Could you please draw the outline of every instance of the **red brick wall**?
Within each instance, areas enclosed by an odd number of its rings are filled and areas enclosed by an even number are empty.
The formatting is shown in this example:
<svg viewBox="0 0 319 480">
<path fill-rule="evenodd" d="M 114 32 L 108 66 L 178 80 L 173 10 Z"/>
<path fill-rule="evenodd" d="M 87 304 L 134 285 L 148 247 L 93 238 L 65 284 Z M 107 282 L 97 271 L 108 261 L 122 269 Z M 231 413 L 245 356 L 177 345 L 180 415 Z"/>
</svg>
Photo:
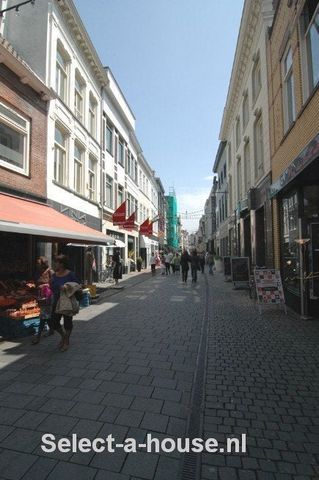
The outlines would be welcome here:
<svg viewBox="0 0 319 480">
<path fill-rule="evenodd" d="M 4 190 L 8 189 L 19 193 L 46 198 L 46 156 L 47 134 L 47 109 L 46 103 L 41 100 L 40 96 L 29 87 L 21 83 L 16 75 L 4 66 L 0 65 L 0 101 L 6 104 L 11 108 L 29 119 L 30 127 L 29 176 L 25 176 L 0 166 L 0 189 Z"/>
</svg>

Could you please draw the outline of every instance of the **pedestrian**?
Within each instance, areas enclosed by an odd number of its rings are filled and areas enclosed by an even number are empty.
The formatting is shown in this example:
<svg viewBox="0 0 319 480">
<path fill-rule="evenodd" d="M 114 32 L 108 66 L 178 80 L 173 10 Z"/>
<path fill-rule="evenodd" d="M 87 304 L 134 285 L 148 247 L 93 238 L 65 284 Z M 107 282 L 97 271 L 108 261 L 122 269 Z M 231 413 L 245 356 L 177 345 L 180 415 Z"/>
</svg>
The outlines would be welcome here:
<svg viewBox="0 0 319 480">
<path fill-rule="evenodd" d="M 170 274 L 171 264 L 173 257 L 173 253 L 169 252 L 167 254 L 166 252 L 165 259 L 166 275 L 168 275 Z"/>
<path fill-rule="evenodd" d="M 176 251 L 176 253 L 172 260 L 172 266 L 173 274 L 174 274 L 180 271 L 180 257 L 178 253 Z"/>
<path fill-rule="evenodd" d="M 53 294 L 52 319 L 53 320 L 54 330 L 58 332 L 61 336 L 61 341 L 59 345 L 60 351 L 65 352 L 69 347 L 69 341 L 73 327 L 73 316 L 59 313 L 56 312 L 58 302 L 60 298 L 61 291 L 66 289 L 65 283 L 73 282 L 77 284 L 80 283 L 74 273 L 70 270 L 68 265 L 69 261 L 67 255 L 58 255 L 55 259 L 55 271 L 52 276 L 51 281 L 51 287 Z M 61 320 L 63 316 L 63 321 L 64 329 L 61 325 Z"/>
<path fill-rule="evenodd" d="M 200 263 L 201 273 L 204 274 L 205 270 L 205 254 L 206 253 L 202 252 L 199 259 Z"/>
<path fill-rule="evenodd" d="M 150 262 L 152 275 L 155 275 L 156 273 L 156 267 L 157 259 L 155 254 L 153 253 L 151 253 Z"/>
<path fill-rule="evenodd" d="M 39 343 L 46 323 L 47 323 L 49 330 L 47 335 L 51 335 L 54 334 L 54 330 L 52 322 L 52 297 L 53 299 L 52 291 L 50 287 L 51 281 L 52 276 L 54 272 L 49 266 L 48 260 L 45 256 L 40 256 L 37 260 L 37 268 L 35 277 L 36 285 L 38 288 L 38 302 L 40 309 L 40 319 L 38 331 L 36 336 L 32 340 L 32 344 L 34 345 Z"/>
<path fill-rule="evenodd" d="M 95 271 L 96 273 L 96 262 L 94 254 L 92 247 L 88 247 L 86 250 L 85 255 L 85 261 L 84 265 L 85 273 L 85 283 L 89 285 L 92 285 L 93 281 L 93 275 Z"/>
<path fill-rule="evenodd" d="M 115 282 L 115 285 L 118 285 L 118 282 L 121 278 L 122 280 L 122 262 L 119 249 L 118 251 L 117 249 L 113 255 L 113 265 L 112 263 L 113 271 L 113 278 Z"/>
<path fill-rule="evenodd" d="M 214 263 L 215 265 L 214 257 L 213 253 L 210 251 L 207 256 L 207 264 L 209 268 L 209 274 L 213 275 Z"/>
<path fill-rule="evenodd" d="M 197 251 L 195 248 L 192 252 L 190 259 L 191 267 L 192 283 L 196 283 L 197 281 L 197 273 L 199 269 L 200 271 L 200 259 L 197 253 Z"/>
<path fill-rule="evenodd" d="M 165 261 L 165 257 L 163 253 L 160 256 L 160 261 L 161 275 L 165 275 L 166 268 Z"/>
<path fill-rule="evenodd" d="M 182 281 L 183 283 L 187 283 L 187 280 L 189 268 L 190 257 L 186 249 L 184 249 L 182 255 L 181 254 L 180 264 L 182 271 Z"/>
</svg>

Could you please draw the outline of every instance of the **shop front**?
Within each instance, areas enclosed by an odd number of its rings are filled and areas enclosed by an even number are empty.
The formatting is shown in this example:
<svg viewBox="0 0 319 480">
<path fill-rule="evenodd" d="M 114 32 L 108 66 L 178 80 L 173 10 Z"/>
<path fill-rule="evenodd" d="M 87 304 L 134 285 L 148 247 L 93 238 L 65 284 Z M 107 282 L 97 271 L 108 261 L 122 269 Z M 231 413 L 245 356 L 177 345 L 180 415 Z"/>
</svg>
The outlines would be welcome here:
<svg viewBox="0 0 319 480">
<path fill-rule="evenodd" d="M 298 312 L 302 312 L 319 318 L 319 134 L 313 140 L 289 166 L 271 187 L 271 196 L 277 199 L 279 223 L 280 243 L 280 260 L 283 282 L 287 303 Z M 301 307 L 302 295 L 304 298 L 303 311 Z"/>
<path fill-rule="evenodd" d="M 113 240 L 100 232 L 72 220 L 45 204 L 5 194 L 0 194 L 0 334 L 8 333 L 8 326 L 11 320 L 23 322 L 31 320 L 38 317 L 39 311 L 36 286 L 34 282 L 36 265 L 36 258 L 41 255 L 47 256 L 51 264 L 55 254 L 67 253 L 67 244 L 74 243 L 81 245 L 101 245 Z M 80 280 L 84 284 L 83 271 L 81 263 L 71 258 L 70 268 L 74 271 Z M 15 334 L 24 325 L 16 323 L 14 330 Z M 1 331 L 1 326 L 6 328 Z"/>
</svg>

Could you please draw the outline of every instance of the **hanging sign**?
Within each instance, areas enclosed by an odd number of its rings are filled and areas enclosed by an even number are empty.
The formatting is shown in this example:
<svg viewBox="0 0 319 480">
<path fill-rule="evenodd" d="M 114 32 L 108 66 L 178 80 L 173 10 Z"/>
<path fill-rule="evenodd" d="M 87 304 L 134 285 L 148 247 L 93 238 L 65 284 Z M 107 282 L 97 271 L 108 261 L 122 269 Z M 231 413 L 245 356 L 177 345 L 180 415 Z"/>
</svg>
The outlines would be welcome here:
<svg viewBox="0 0 319 480">
<path fill-rule="evenodd" d="M 139 231 L 141 235 L 148 235 L 149 229 L 149 219 L 147 218 L 140 226 L 140 227 Z"/>
</svg>

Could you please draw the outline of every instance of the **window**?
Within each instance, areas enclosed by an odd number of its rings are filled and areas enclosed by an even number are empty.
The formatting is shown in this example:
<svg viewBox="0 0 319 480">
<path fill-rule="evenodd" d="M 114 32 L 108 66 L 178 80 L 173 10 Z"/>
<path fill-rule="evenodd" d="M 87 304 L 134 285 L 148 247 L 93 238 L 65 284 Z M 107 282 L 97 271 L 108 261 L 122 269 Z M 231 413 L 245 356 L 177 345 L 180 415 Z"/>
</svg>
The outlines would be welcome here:
<svg viewBox="0 0 319 480">
<path fill-rule="evenodd" d="M 97 132 L 97 102 L 92 93 L 90 93 L 89 100 L 89 130 L 92 136 L 96 138 Z"/>
<path fill-rule="evenodd" d="M 60 127 L 56 125 L 55 130 L 55 144 L 54 149 L 55 147 L 54 158 L 54 180 L 62 185 L 66 185 L 67 177 L 67 135 Z"/>
<path fill-rule="evenodd" d="M 237 117 L 236 122 L 235 132 L 236 140 L 236 148 L 237 150 L 240 144 L 241 138 L 240 123 L 240 119 L 241 118 Z"/>
<path fill-rule="evenodd" d="M 255 165 L 255 178 L 257 179 L 264 174 L 264 170 L 263 147 L 263 128 L 262 117 L 260 114 L 255 123 L 254 128 L 254 143 Z"/>
<path fill-rule="evenodd" d="M 67 91 L 68 85 L 68 67 L 69 59 L 59 43 L 57 47 L 56 62 L 56 91 L 59 97 L 66 103 L 68 99 Z"/>
<path fill-rule="evenodd" d="M 250 162 L 250 144 L 248 140 L 245 144 L 244 149 L 244 178 L 245 190 L 246 192 L 250 189 L 251 183 Z"/>
<path fill-rule="evenodd" d="M 283 58 L 282 64 L 283 78 L 283 92 L 284 114 L 284 121 L 285 131 L 287 131 L 295 119 L 295 108 L 294 89 L 293 64 L 291 47 L 286 52 Z"/>
<path fill-rule="evenodd" d="M 295 294 L 299 294 L 300 285 L 299 274 L 300 276 L 299 265 L 299 254 L 297 240 L 299 236 L 298 221 L 298 197 L 296 192 L 292 192 L 283 198 L 281 207 L 282 211 L 281 235 L 282 265 L 284 274 L 283 278 L 287 289 Z"/>
<path fill-rule="evenodd" d="M 107 119 L 105 130 L 105 147 L 108 152 L 112 155 L 113 151 L 113 127 L 111 123 Z"/>
<path fill-rule="evenodd" d="M 118 163 L 122 166 L 124 167 L 124 155 L 125 151 L 124 146 L 124 142 L 122 138 L 120 137 L 119 136 L 119 140 L 118 157 Z"/>
<path fill-rule="evenodd" d="M 76 71 L 75 78 L 74 102 L 74 110 L 76 118 L 82 122 L 84 121 L 84 105 L 85 87 L 85 83 L 78 71 Z"/>
<path fill-rule="evenodd" d="M 28 121 L 11 109 L 0 103 L 0 165 L 15 171 L 28 175 L 29 171 L 29 147 L 30 125 Z"/>
<path fill-rule="evenodd" d="M 307 0 L 301 16 L 301 31 L 303 39 L 303 47 L 305 64 L 306 84 L 306 96 L 307 98 L 319 81 L 319 2 L 316 0 Z"/>
<path fill-rule="evenodd" d="M 124 190 L 123 186 L 118 185 L 117 196 L 117 206 L 119 207 L 124 201 Z"/>
<path fill-rule="evenodd" d="M 74 188 L 77 193 L 82 194 L 83 194 L 83 173 L 84 153 L 84 149 L 77 143 L 75 143 L 74 148 Z"/>
<path fill-rule="evenodd" d="M 104 199 L 106 207 L 111 208 L 113 208 L 113 180 L 110 176 L 106 175 L 105 176 L 105 199 Z"/>
<path fill-rule="evenodd" d="M 242 173 L 241 158 L 239 158 L 237 162 L 237 200 L 240 201 L 242 197 Z"/>
<path fill-rule="evenodd" d="M 248 92 L 245 92 L 243 101 L 242 110 L 243 124 L 243 128 L 244 130 L 247 125 L 249 120 L 249 103 Z"/>
<path fill-rule="evenodd" d="M 97 162 L 96 158 L 91 155 L 90 154 L 89 161 L 88 180 L 89 199 L 93 201 L 97 200 L 96 199 L 96 186 L 97 166 Z"/>
<path fill-rule="evenodd" d="M 252 74 L 252 85 L 253 101 L 255 101 L 256 100 L 261 89 L 261 70 L 260 59 L 259 55 L 257 55 L 254 61 L 253 69 Z"/>
</svg>

